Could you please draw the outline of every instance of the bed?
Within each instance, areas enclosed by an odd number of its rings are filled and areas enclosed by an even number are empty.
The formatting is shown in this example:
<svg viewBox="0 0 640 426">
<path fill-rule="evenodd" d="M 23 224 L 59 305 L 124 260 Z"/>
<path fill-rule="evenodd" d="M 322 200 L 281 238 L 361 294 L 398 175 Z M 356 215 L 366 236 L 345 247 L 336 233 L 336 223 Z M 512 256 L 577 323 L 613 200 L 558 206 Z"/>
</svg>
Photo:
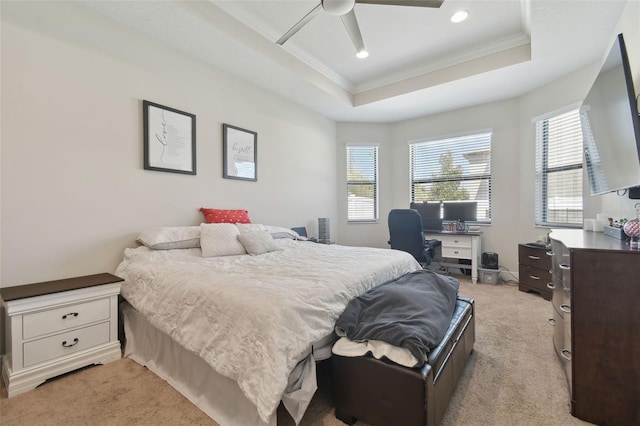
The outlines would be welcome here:
<svg viewBox="0 0 640 426">
<path fill-rule="evenodd" d="M 283 228 L 233 225 L 221 227 L 204 224 L 199 227 L 165 228 L 150 234 L 164 238 L 138 238 L 144 245 L 126 250 L 116 274 L 124 279 L 122 295 L 126 302 L 123 307 L 123 320 L 126 338 L 125 355 L 155 372 L 221 425 L 237 425 L 276 424 L 276 410 L 281 401 L 294 420 L 299 422 L 316 389 L 315 362 L 331 356 L 330 348 L 335 339 L 334 328 L 335 322 L 350 300 L 371 288 L 421 268 L 414 258 L 407 253 L 395 250 L 319 244 L 297 240 Z M 238 240 L 245 243 L 242 248 L 250 254 L 241 254 Z"/>
</svg>

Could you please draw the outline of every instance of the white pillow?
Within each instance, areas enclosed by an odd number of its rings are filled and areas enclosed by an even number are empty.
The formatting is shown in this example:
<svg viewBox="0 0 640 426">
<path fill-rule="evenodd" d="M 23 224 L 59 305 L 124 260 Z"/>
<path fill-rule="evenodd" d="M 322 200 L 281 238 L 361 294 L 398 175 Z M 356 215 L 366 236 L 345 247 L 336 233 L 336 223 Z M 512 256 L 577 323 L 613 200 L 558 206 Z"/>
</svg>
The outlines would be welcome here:
<svg viewBox="0 0 640 426">
<path fill-rule="evenodd" d="M 137 242 L 144 245 L 149 248 L 159 250 L 178 249 L 195 248 L 200 247 L 200 235 L 201 233 L 200 226 L 185 226 L 181 227 L 161 227 L 145 230 L 137 237 Z"/>
<path fill-rule="evenodd" d="M 258 230 L 262 231 L 266 230 L 265 225 L 251 223 L 247 224 L 239 223 L 234 224 L 237 226 L 240 232 L 241 233 L 249 231 L 253 231 Z"/>
<path fill-rule="evenodd" d="M 246 254 L 245 248 L 238 239 L 239 231 L 237 227 L 233 224 L 225 223 L 203 223 L 200 225 L 201 231 L 201 237 L 200 241 L 202 249 L 202 257 L 211 257 L 233 255 L 239 255 Z"/>
<path fill-rule="evenodd" d="M 278 250 L 273 238 L 270 233 L 265 230 L 249 230 L 251 231 L 242 232 L 238 235 L 238 239 L 250 255 L 258 255 Z"/>
</svg>

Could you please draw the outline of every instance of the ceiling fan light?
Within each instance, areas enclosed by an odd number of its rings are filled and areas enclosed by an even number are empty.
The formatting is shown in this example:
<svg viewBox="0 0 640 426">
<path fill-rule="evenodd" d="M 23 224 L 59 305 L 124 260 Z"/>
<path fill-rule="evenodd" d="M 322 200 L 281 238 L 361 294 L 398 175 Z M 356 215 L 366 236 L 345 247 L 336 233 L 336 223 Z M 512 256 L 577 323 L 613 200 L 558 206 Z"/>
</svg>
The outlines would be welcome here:
<svg viewBox="0 0 640 426">
<path fill-rule="evenodd" d="M 352 10 L 355 4 L 355 0 L 322 0 L 322 6 L 325 11 L 331 15 L 340 16 L 344 15 Z"/>
<path fill-rule="evenodd" d="M 461 10 L 456 12 L 450 17 L 451 22 L 455 23 L 459 23 L 467 19 L 469 15 L 469 13 L 465 10 Z"/>
<path fill-rule="evenodd" d="M 360 59 L 363 59 L 368 57 L 369 55 L 368 51 L 364 49 L 361 50 L 360 50 L 356 53 L 356 57 Z"/>
</svg>

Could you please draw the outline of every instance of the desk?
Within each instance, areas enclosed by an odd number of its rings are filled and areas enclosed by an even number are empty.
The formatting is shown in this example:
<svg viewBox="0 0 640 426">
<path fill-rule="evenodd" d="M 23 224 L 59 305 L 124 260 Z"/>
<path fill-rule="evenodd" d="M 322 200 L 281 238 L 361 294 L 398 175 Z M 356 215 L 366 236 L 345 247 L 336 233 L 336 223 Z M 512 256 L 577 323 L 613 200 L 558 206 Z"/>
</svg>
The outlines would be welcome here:
<svg viewBox="0 0 640 426">
<path fill-rule="evenodd" d="M 441 262 L 440 265 L 447 267 L 454 267 L 464 269 L 471 269 L 472 283 L 477 283 L 479 260 L 480 262 L 481 240 L 481 232 L 462 232 L 448 231 L 424 230 L 425 239 L 435 239 L 441 241 L 441 252 L 442 258 L 465 259 L 471 261 L 471 265 Z"/>
</svg>

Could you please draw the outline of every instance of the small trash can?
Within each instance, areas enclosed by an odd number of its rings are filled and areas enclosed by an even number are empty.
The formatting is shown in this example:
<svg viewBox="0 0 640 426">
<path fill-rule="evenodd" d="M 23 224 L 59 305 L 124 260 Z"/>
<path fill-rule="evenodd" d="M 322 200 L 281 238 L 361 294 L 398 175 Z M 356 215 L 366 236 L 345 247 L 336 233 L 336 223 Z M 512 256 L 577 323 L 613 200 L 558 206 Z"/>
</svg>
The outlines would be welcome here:
<svg viewBox="0 0 640 426">
<path fill-rule="evenodd" d="M 479 282 L 487 284 L 498 284 L 498 278 L 502 268 L 500 267 L 497 269 L 492 269 L 478 268 Z"/>
</svg>

